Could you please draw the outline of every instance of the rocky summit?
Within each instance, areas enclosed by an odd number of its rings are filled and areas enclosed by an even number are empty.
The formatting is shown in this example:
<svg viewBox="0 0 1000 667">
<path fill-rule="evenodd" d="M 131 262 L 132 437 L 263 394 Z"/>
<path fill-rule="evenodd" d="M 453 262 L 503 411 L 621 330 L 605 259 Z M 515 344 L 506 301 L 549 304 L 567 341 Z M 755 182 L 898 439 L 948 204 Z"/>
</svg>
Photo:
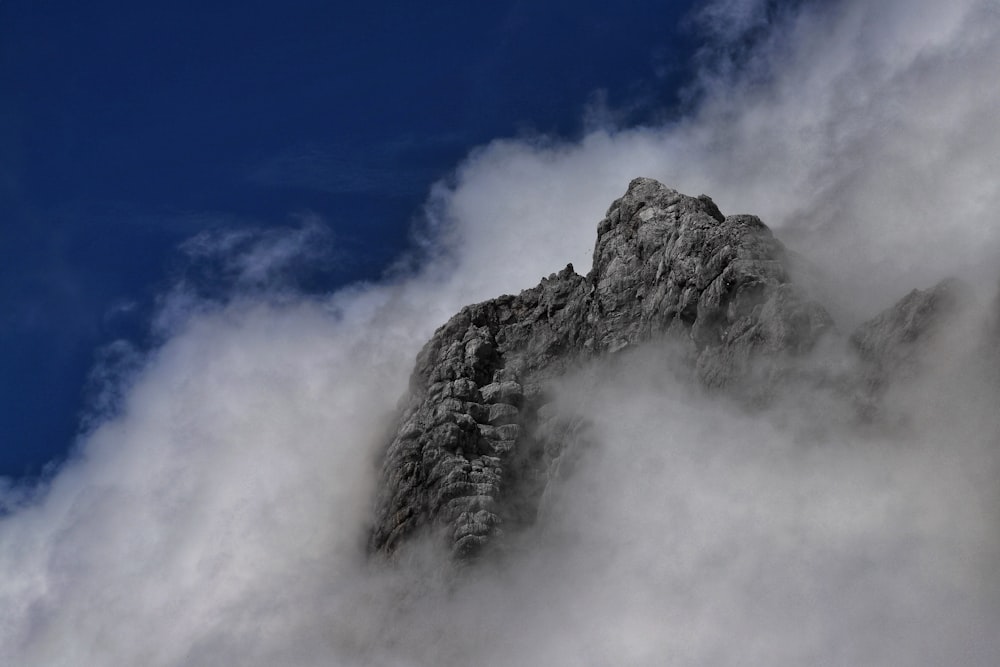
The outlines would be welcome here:
<svg viewBox="0 0 1000 667">
<path fill-rule="evenodd" d="M 570 264 L 526 291 L 465 307 L 435 333 L 419 354 L 395 434 L 385 451 L 370 550 L 390 555 L 413 534 L 425 531 L 442 535 L 457 560 L 475 556 L 505 533 L 531 524 L 559 453 L 574 438 L 574 424 L 558 420 L 547 408 L 546 382 L 581 361 L 615 353 L 654 339 L 670 340 L 700 385 L 759 403 L 796 366 L 794 360 L 808 356 L 824 337 L 836 335 L 830 315 L 791 282 L 785 248 L 762 221 L 753 215 L 723 215 L 708 196 L 688 197 L 654 180 L 640 177 L 612 204 L 598 227 L 591 271 L 580 276 Z M 916 292 L 857 330 L 844 347 L 865 367 L 847 390 L 874 396 L 887 382 L 889 372 L 911 363 L 914 349 L 950 311 L 961 289 L 953 282 L 924 292 Z"/>
</svg>

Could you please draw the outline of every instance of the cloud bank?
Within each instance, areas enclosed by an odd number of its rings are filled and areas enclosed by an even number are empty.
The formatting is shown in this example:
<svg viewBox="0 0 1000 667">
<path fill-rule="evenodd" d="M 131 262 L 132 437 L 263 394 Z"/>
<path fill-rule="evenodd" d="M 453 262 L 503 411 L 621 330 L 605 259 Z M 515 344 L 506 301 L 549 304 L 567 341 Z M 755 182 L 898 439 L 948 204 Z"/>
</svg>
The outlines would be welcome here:
<svg viewBox="0 0 1000 667">
<path fill-rule="evenodd" d="M 381 283 L 351 286 L 327 297 L 304 297 L 268 287 L 300 256 L 315 262 L 313 240 L 328 238 L 315 224 L 264 239 L 240 234 L 192 239 L 186 251 L 236 276 L 224 300 L 181 286 L 164 303 L 170 338 L 131 375 L 116 411 L 91 430 L 72 459 L 39 488 L 5 490 L 0 541 L 0 663 L 23 665 L 508 665 L 541 664 L 994 665 L 998 654 L 1000 497 L 995 396 L 949 347 L 941 353 L 943 375 L 898 397 L 899 431 L 863 436 L 832 419 L 823 439 L 802 436 L 814 413 L 796 408 L 778 420 L 745 415 L 691 392 L 649 350 L 568 379 L 560 396 L 565 411 L 588 415 L 595 445 L 575 475 L 551 492 L 543 519 L 506 562 L 450 574 L 432 545 L 416 545 L 394 569 L 367 563 L 363 548 L 378 460 L 417 351 L 433 330 L 464 304 L 528 287 L 569 262 L 586 271 L 598 219 L 634 175 L 652 176 L 690 194 L 709 193 L 726 213 L 756 212 L 804 259 L 802 273 L 846 328 L 914 289 L 956 274 L 994 294 L 1000 253 L 998 165 L 1000 90 L 987 84 L 1000 57 L 1000 11 L 993 2 L 842 1 L 768 12 L 768 3 L 725 1 L 705 6 L 719 29 L 706 51 L 689 113 L 662 126 L 595 130 L 573 142 L 500 140 L 477 150 L 431 193 L 417 259 L 403 263 Z"/>
</svg>

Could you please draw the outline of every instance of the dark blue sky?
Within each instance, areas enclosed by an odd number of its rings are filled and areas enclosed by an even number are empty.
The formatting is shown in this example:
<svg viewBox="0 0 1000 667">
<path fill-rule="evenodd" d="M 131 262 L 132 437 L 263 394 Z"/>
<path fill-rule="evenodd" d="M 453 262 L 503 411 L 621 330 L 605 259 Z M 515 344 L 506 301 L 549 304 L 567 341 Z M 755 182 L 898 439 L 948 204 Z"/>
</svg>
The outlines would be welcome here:
<svg viewBox="0 0 1000 667">
<path fill-rule="evenodd" d="M 144 346 L 154 296 L 168 286 L 182 263 L 177 246 L 193 235 L 216 228 L 290 226 L 303 214 L 316 214 L 332 228 L 339 259 L 302 279 L 310 290 L 328 290 L 351 280 L 376 277 L 408 244 L 408 230 L 432 182 L 448 174 L 471 148 L 497 137 L 541 133 L 570 138 L 581 133 L 584 107 L 602 90 L 612 108 L 627 109 L 626 123 L 651 122 L 674 112 L 698 42 L 682 19 L 691 11 L 691 2 L 402 2 L 344 3 L 323 1 L 163 2 L 6 0 L 0 4 L 0 475 L 26 477 L 65 454 L 79 428 L 80 412 L 86 404 L 86 379 L 99 348 L 122 336 Z"/>
</svg>

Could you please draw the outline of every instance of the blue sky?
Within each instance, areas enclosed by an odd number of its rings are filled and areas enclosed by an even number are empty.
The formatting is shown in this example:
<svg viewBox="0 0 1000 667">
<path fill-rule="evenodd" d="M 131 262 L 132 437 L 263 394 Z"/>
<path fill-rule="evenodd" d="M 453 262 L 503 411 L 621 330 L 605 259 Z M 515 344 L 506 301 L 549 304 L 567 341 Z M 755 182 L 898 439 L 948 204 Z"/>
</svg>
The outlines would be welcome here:
<svg viewBox="0 0 1000 667">
<path fill-rule="evenodd" d="M 87 377 L 102 347 L 122 337 L 141 347 L 152 343 L 147 325 L 156 299 L 186 267 L 179 245 L 206 230 L 297 227 L 305 217 L 319 220 L 332 234 L 332 261 L 313 264 L 295 278 L 305 290 L 322 291 L 350 281 L 375 278 L 409 245 L 409 232 L 434 181 L 444 178 L 471 149 L 498 137 L 542 135 L 573 138 L 584 132 L 588 109 L 613 109 L 616 123 L 658 122 L 677 113 L 700 41 L 691 21 L 691 2 L 436 2 L 429 8 L 412 3 L 262 2 L 135 3 L 100 0 L 88 3 L 11 1 L 0 4 L 0 387 L 0 475 L 24 476 L 65 455 L 91 397 Z"/>
</svg>

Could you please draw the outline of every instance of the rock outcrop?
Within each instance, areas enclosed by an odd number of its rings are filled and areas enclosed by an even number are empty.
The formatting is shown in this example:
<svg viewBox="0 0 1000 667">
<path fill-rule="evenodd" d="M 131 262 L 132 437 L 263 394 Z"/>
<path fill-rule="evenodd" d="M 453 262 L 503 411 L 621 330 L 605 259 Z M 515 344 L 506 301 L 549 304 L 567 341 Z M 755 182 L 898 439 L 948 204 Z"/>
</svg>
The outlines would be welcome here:
<svg viewBox="0 0 1000 667">
<path fill-rule="evenodd" d="M 865 363 L 862 368 L 864 389 L 877 395 L 891 380 L 902 380 L 913 377 L 919 370 L 922 353 L 969 300 L 970 287 L 955 279 L 947 279 L 926 290 L 913 290 L 890 308 L 860 326 L 850 337 L 850 343 Z"/>
<path fill-rule="evenodd" d="M 655 337 L 671 337 L 684 346 L 697 376 L 709 388 L 737 387 L 751 375 L 771 379 L 779 375 L 787 357 L 807 353 L 832 324 L 824 308 L 804 297 L 789 280 L 782 245 L 758 218 L 748 215 L 723 216 L 708 196 L 688 197 L 650 179 L 635 179 L 624 196 L 613 203 L 599 225 L 591 272 L 582 277 L 569 266 L 516 296 L 507 295 L 465 308 L 437 331 L 418 356 L 397 434 L 386 451 L 371 548 L 391 553 L 406 536 L 425 526 L 444 531 L 457 558 L 475 554 L 505 529 L 531 522 L 551 465 L 572 427 L 545 418 L 544 381 L 582 358 L 614 353 Z"/>
<path fill-rule="evenodd" d="M 809 381 L 832 390 L 854 405 L 861 422 L 878 415 L 878 401 L 891 382 L 915 374 L 921 353 L 966 301 L 967 288 L 957 281 L 946 281 L 926 291 L 916 290 L 842 340 L 823 307 L 806 297 L 790 280 L 784 247 L 758 218 L 750 215 L 724 216 L 710 198 L 685 196 L 651 179 L 632 180 L 625 195 L 613 203 L 599 224 L 591 272 L 582 277 L 569 265 L 528 290 L 466 307 L 437 331 L 419 354 L 396 434 L 386 450 L 370 549 L 388 555 L 418 530 L 442 533 L 456 559 L 465 559 L 498 542 L 505 530 L 516 530 L 534 521 L 542 495 L 567 445 L 581 439 L 581 424 L 556 417 L 547 405 L 546 382 L 577 362 L 618 352 L 656 338 L 669 339 L 681 353 L 681 361 L 706 390 L 723 392 L 752 406 L 768 401 L 777 387 Z M 801 363 L 824 337 L 839 340 L 842 360 L 833 370 Z"/>
</svg>

